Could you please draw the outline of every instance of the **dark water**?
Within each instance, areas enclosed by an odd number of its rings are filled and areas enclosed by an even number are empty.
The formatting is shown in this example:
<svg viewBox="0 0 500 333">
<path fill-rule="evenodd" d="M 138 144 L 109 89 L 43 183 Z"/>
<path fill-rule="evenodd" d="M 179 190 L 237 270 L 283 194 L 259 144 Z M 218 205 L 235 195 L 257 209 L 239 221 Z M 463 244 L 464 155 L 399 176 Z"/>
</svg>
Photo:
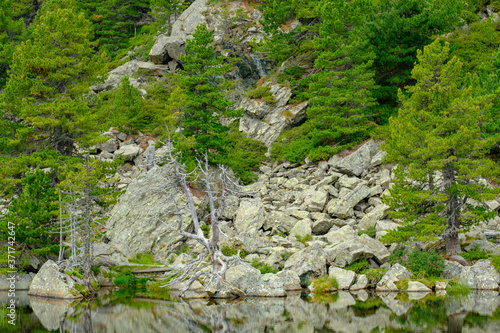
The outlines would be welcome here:
<svg viewBox="0 0 500 333">
<path fill-rule="evenodd" d="M 133 295 L 124 291 L 115 292 L 105 291 L 92 302 L 77 302 L 31 297 L 25 292 L 17 292 L 16 326 L 9 325 L 6 316 L 7 293 L 0 292 L 0 300 L 2 315 L 0 319 L 0 332 L 117 332 L 122 333 L 175 332 L 496 332 L 500 332 L 500 296 L 498 292 L 479 292 L 449 295 L 392 293 L 374 294 L 363 291 L 353 294 L 346 292 L 313 298 L 298 294 L 284 298 L 250 298 L 233 301 L 190 300 L 186 302 L 167 300 L 155 300 L 143 298 L 140 294 Z"/>
</svg>

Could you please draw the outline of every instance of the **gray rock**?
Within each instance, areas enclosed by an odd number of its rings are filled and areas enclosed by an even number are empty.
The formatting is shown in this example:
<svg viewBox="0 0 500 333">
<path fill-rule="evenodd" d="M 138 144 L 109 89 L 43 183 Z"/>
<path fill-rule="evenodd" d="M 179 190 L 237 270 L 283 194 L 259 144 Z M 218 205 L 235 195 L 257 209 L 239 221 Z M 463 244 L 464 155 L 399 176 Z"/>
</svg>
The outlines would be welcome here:
<svg viewBox="0 0 500 333">
<path fill-rule="evenodd" d="M 373 210 L 364 216 L 359 223 L 358 228 L 362 230 L 367 228 L 370 227 L 375 227 L 378 221 L 383 219 L 387 214 L 387 212 L 390 208 L 390 207 L 384 204 L 383 204 L 376 206 Z"/>
<path fill-rule="evenodd" d="M 125 256 L 130 258 L 139 253 L 153 253 L 157 259 L 164 259 L 168 253 L 175 250 L 177 243 L 183 238 L 177 233 L 178 221 L 178 216 L 171 214 L 175 209 L 171 196 L 174 195 L 182 217 L 182 229 L 187 231 L 191 228 L 192 220 L 189 210 L 186 206 L 187 198 L 174 188 L 163 190 L 158 185 L 171 183 L 174 177 L 166 168 L 156 166 L 154 168 L 134 179 L 128 187 L 126 193 L 121 196 L 119 202 L 113 207 L 106 225 L 108 231 L 107 236 L 110 240 L 109 244 L 114 246 Z M 192 196 L 200 217 L 206 207 L 201 191 L 197 192 Z"/>
<path fill-rule="evenodd" d="M 489 290 L 496 290 L 499 288 L 500 278 L 500 274 L 496 270 L 491 264 L 489 260 L 478 260 L 473 266 L 463 267 L 462 271 L 459 276 L 459 282 L 468 286 L 472 289 Z"/>
<path fill-rule="evenodd" d="M 463 266 L 458 263 L 451 261 L 445 260 L 444 265 L 445 263 L 445 267 L 443 272 L 442 277 L 448 279 L 452 279 L 456 278 L 460 276 L 463 269 Z"/>
<path fill-rule="evenodd" d="M 114 157 L 115 159 L 119 157 L 119 156 L 123 156 L 123 159 L 125 162 L 132 161 L 137 157 L 140 151 L 140 147 L 136 145 L 126 145 L 121 147 L 119 147 L 121 148 L 114 152 Z"/>
<path fill-rule="evenodd" d="M 359 275 L 358 275 L 355 283 L 350 288 L 350 290 L 356 290 L 367 289 L 369 281 L 365 274 L 361 274 Z"/>
<path fill-rule="evenodd" d="M 297 237 L 302 238 L 308 235 L 311 235 L 312 231 L 312 221 L 309 219 L 305 219 L 296 223 L 294 227 L 291 229 L 289 234 L 292 239 Z"/>
<path fill-rule="evenodd" d="M 356 261 L 368 258 L 372 258 L 373 254 L 369 252 L 369 249 L 358 241 L 356 240 L 348 240 L 332 247 L 327 247 L 325 250 L 326 257 L 329 264 L 338 266 L 339 267 L 345 267 L 351 264 Z"/>
<path fill-rule="evenodd" d="M 304 192 L 304 201 L 303 205 L 306 209 L 307 211 L 312 212 L 322 212 L 324 207 L 325 206 L 328 195 L 325 191 L 318 191 L 311 189 Z"/>
<path fill-rule="evenodd" d="M 269 273 L 262 275 L 259 270 L 247 265 L 237 265 L 229 268 L 226 272 L 226 281 L 244 292 L 248 296 L 259 296 L 268 297 L 285 296 L 285 289 L 283 280 L 274 274 Z"/>
<path fill-rule="evenodd" d="M 319 244 L 313 243 L 308 247 L 292 255 L 285 263 L 284 269 L 293 271 L 298 275 L 301 281 L 301 286 L 305 287 L 310 279 L 326 275 L 326 260 L 323 248 Z"/>
<path fill-rule="evenodd" d="M 446 290 L 447 286 L 448 283 L 445 281 L 437 281 L 435 287 L 436 291 L 441 290 Z"/>
<path fill-rule="evenodd" d="M 479 240 L 475 240 L 470 243 L 465 249 L 467 252 L 473 251 L 471 250 L 477 249 L 482 250 L 486 252 L 490 252 L 494 254 L 495 255 L 499 255 L 500 253 L 500 244 L 493 243 L 489 241 L 481 239 Z"/>
<path fill-rule="evenodd" d="M 203 286 L 205 291 L 209 296 L 211 298 L 234 298 L 241 297 L 245 296 L 245 293 L 217 275 L 210 275 L 209 279 L 205 282 Z"/>
<path fill-rule="evenodd" d="M 333 225 L 334 225 L 334 221 L 333 220 L 328 218 L 329 219 L 319 219 L 313 222 L 312 229 L 312 233 L 316 235 L 323 235 L 329 232 Z"/>
<path fill-rule="evenodd" d="M 339 268 L 340 267 L 331 266 L 329 269 L 329 276 L 335 278 L 338 284 L 338 289 L 341 290 L 345 290 L 349 289 L 354 282 L 356 277 L 356 273 L 352 271 Z"/>
<path fill-rule="evenodd" d="M 372 238 L 365 234 L 364 234 L 359 237 L 361 243 L 367 247 L 370 251 L 369 252 L 373 254 L 373 259 L 380 265 L 386 263 L 390 255 L 390 253 L 387 249 L 384 244 Z"/>
<path fill-rule="evenodd" d="M 74 313 L 75 300 L 59 299 L 47 298 L 43 297 L 29 296 L 29 305 L 37 319 L 38 319 L 43 326 L 44 329 L 51 331 L 59 331 L 62 323 L 64 322 L 66 318 Z"/>
<path fill-rule="evenodd" d="M 337 184 L 338 184 L 342 187 L 348 188 L 352 190 L 353 189 L 359 184 L 363 181 L 362 180 L 356 177 L 349 177 L 348 175 L 344 175 L 338 179 Z"/>
<path fill-rule="evenodd" d="M 98 149 L 105 152 L 112 153 L 118 149 L 119 145 L 119 141 L 116 138 L 112 138 L 101 144 L 99 144 L 95 147 Z"/>
<path fill-rule="evenodd" d="M 236 217 L 236 214 L 239 207 L 239 198 L 233 195 L 229 195 L 225 200 L 225 203 L 224 208 L 222 212 L 222 216 L 227 219 L 232 220 Z"/>
<path fill-rule="evenodd" d="M 411 277 L 413 274 L 400 264 L 396 263 L 391 268 L 382 278 L 377 284 L 376 289 L 378 291 L 397 291 L 398 289 L 394 283 L 402 279 Z"/>
<path fill-rule="evenodd" d="M 37 273 L 30 286 L 28 293 L 29 295 L 55 298 L 68 299 L 82 298 L 83 297 L 75 288 L 75 282 L 67 274 L 60 272 L 59 268 L 56 263 L 49 259 L 41 268 L 39 272 Z"/>
<path fill-rule="evenodd" d="M 286 104 L 291 95 L 291 90 L 286 87 L 278 85 L 272 85 L 271 90 L 276 101 L 273 106 L 261 101 L 247 98 L 242 100 L 238 108 L 244 108 L 244 116 L 240 120 L 239 130 L 245 133 L 250 137 L 262 142 L 269 148 L 276 140 L 283 130 L 294 126 L 304 120 L 306 116 L 306 111 L 308 106 L 307 102 L 303 102 L 297 105 L 290 105 Z"/>
<path fill-rule="evenodd" d="M 299 276 L 295 272 L 288 270 L 284 270 L 277 273 L 276 272 L 276 276 L 280 278 L 283 282 L 284 287 L 286 291 L 302 290 L 302 288 L 300 284 L 300 280 Z"/>
<path fill-rule="evenodd" d="M 372 140 L 370 140 L 354 152 L 341 160 L 336 167 L 343 172 L 357 176 L 359 176 L 370 166 L 371 162 L 372 156 L 379 152 L 380 147 L 380 143 L 377 143 Z"/>
<path fill-rule="evenodd" d="M 283 212 L 275 211 L 270 213 L 263 226 L 264 230 L 272 229 L 272 234 L 275 235 L 279 233 L 283 233 L 288 234 L 298 221 L 297 219 Z"/>
<path fill-rule="evenodd" d="M 328 203 L 327 207 L 328 213 L 336 216 L 340 218 L 348 218 L 354 215 L 353 209 L 360 201 L 364 199 L 370 194 L 370 190 L 367 186 L 363 184 L 359 184 L 355 189 L 348 193 L 344 196 L 340 196 L 340 198 L 332 200 Z"/>
<path fill-rule="evenodd" d="M 409 281 L 407 291 L 410 292 L 431 292 L 431 289 L 430 289 L 426 286 L 420 282 L 416 281 Z"/>
<path fill-rule="evenodd" d="M 234 226 L 235 230 L 239 233 L 246 232 L 251 230 L 255 231 L 259 229 L 263 226 L 266 219 L 266 215 L 262 201 L 257 198 L 255 199 L 242 199 L 235 218 L 234 222 Z"/>
<path fill-rule="evenodd" d="M 347 225 L 346 225 L 337 230 L 332 230 L 327 233 L 324 237 L 332 246 L 334 246 L 345 241 L 350 240 L 356 239 L 358 237 L 357 233 L 351 226 Z"/>
</svg>

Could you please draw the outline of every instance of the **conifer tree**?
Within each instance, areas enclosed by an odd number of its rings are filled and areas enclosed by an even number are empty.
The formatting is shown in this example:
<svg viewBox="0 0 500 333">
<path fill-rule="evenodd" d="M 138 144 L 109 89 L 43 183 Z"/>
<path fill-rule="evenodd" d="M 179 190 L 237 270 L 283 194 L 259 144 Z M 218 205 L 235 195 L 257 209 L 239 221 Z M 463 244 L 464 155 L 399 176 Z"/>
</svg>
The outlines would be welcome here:
<svg viewBox="0 0 500 333">
<path fill-rule="evenodd" d="M 128 77 L 126 75 L 122 80 L 115 94 L 113 105 L 114 111 L 114 117 L 115 125 L 122 126 L 127 126 L 132 128 L 139 129 L 141 125 L 143 116 L 142 110 L 143 102 L 142 98 L 138 89 L 131 84 Z"/>
<path fill-rule="evenodd" d="M 23 120 L 26 127 L 16 132 L 16 139 L 34 149 L 42 147 L 50 147 L 63 154 L 69 154 L 73 148 L 74 138 L 80 129 L 89 125 L 88 110 L 86 104 L 81 102 L 82 86 L 85 86 L 85 78 L 90 76 L 92 50 L 89 45 L 92 34 L 91 24 L 82 14 L 75 12 L 74 1 L 63 2 L 67 8 L 61 9 L 55 3 L 60 0 L 52 0 L 45 3 L 46 8 L 32 25 L 31 38 L 18 46 L 14 52 L 10 75 L 3 97 L 4 106 L 7 112 Z"/>
<path fill-rule="evenodd" d="M 384 148 L 388 154 L 388 159 L 398 163 L 394 187 L 391 188 L 391 196 L 385 200 L 396 210 L 391 215 L 396 218 L 403 218 L 409 225 L 385 235 L 384 241 L 402 241 L 410 238 L 419 239 L 429 239 L 441 234 L 445 241 L 447 255 L 461 253 L 458 235 L 459 228 L 465 225 L 493 217 L 480 203 L 485 200 L 494 198 L 498 190 L 491 189 L 487 182 L 481 181 L 480 177 L 492 177 L 497 175 L 495 163 L 486 156 L 498 137 L 484 137 L 483 127 L 488 120 L 490 101 L 484 97 L 474 97 L 472 89 L 463 85 L 462 64 L 456 57 L 449 59 L 449 47 L 436 41 L 417 53 L 418 63 L 412 71 L 412 77 L 416 82 L 415 86 L 407 87 L 408 96 L 400 91 L 399 97 L 402 104 L 398 117 L 390 119 L 388 136 Z"/>
<path fill-rule="evenodd" d="M 231 82 L 223 77 L 229 72 L 235 68 L 221 56 L 216 56 L 213 44 L 213 33 L 204 25 L 199 25 L 193 35 L 193 39 L 188 41 L 186 45 L 186 54 L 181 56 L 181 61 L 185 69 L 181 71 L 180 86 L 184 91 L 187 100 L 182 119 L 182 132 L 187 137 L 193 137 L 196 141 L 193 148 L 199 158 L 209 151 L 210 162 L 222 162 L 226 153 L 226 146 L 228 142 L 227 133 L 230 129 L 219 122 L 221 116 L 235 116 L 239 113 L 227 109 L 234 103 L 224 97 L 224 92 L 231 88 Z"/>
</svg>

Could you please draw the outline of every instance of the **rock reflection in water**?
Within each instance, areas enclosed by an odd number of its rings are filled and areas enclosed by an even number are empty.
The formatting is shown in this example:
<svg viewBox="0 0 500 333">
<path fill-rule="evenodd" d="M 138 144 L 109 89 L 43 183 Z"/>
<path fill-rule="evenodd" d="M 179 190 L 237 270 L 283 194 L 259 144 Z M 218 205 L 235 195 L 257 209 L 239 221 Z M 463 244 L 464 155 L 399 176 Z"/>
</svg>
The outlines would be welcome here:
<svg viewBox="0 0 500 333">
<path fill-rule="evenodd" d="M 211 300 L 167 301 L 128 297 L 119 297 L 115 294 L 103 295 L 94 302 L 81 302 L 77 304 L 63 301 L 34 298 L 29 299 L 34 313 L 46 329 L 64 332 L 131 332 L 135 333 L 162 332 L 358 332 L 385 331 L 389 328 L 395 331 L 428 332 L 458 332 L 471 330 L 475 332 L 497 332 L 500 325 L 500 297 L 498 292 L 480 292 L 441 297 L 433 293 L 427 295 L 399 293 L 371 294 L 365 291 L 359 291 L 355 293 L 341 292 L 332 295 L 301 298 L 300 294 L 281 298 L 251 298 L 236 300 Z"/>
</svg>

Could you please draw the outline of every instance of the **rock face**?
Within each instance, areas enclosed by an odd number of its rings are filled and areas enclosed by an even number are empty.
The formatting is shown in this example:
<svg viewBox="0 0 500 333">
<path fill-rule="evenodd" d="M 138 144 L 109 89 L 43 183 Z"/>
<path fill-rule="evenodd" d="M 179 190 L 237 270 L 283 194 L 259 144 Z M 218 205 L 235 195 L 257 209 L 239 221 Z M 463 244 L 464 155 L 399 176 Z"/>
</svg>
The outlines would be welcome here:
<svg viewBox="0 0 500 333">
<path fill-rule="evenodd" d="M 329 269 L 329 276 L 335 278 L 338 284 L 338 289 L 341 290 L 346 290 L 350 288 L 353 284 L 356 278 L 356 273 L 352 271 L 348 270 L 345 270 L 337 267 L 331 266 Z"/>
<path fill-rule="evenodd" d="M 266 217 L 265 211 L 261 200 L 257 199 L 247 199 L 240 202 L 240 206 L 237 212 L 236 217 L 234 221 L 235 230 L 239 233 L 248 232 L 246 231 L 252 230 L 256 231 L 262 227 L 265 221 Z"/>
<path fill-rule="evenodd" d="M 417 281 L 409 281 L 407 291 L 410 292 L 431 292 L 431 288 L 430 290 L 428 287 L 421 283 Z"/>
<path fill-rule="evenodd" d="M 177 233 L 178 217 L 171 213 L 174 209 L 173 196 L 181 210 L 184 230 L 188 231 L 192 222 L 188 209 L 184 208 L 186 201 L 184 195 L 174 189 L 161 190 L 160 186 L 165 185 L 172 180 L 171 176 L 165 168 L 155 167 L 132 181 L 127 190 L 113 209 L 106 226 L 109 231 L 107 236 L 110 240 L 110 244 L 119 247 L 125 256 L 132 257 L 139 253 L 154 253 L 159 260 L 165 256 L 168 251 L 172 251 L 174 244 L 182 239 Z M 203 199 L 193 195 L 196 204 L 200 204 Z"/>
<path fill-rule="evenodd" d="M 66 274 L 59 271 L 59 268 L 56 263 L 49 259 L 41 268 L 31 283 L 28 293 L 30 295 L 66 299 L 82 298 L 82 296 L 75 288 L 75 282 Z"/>
<path fill-rule="evenodd" d="M 304 121 L 306 116 L 306 112 L 308 105 L 306 101 L 299 104 L 288 104 L 291 93 L 290 89 L 281 85 L 276 84 L 269 87 L 276 103 L 269 104 L 259 99 L 244 98 L 238 107 L 244 109 L 244 115 L 240 122 L 239 130 L 256 140 L 263 142 L 269 148 L 275 142 L 283 130 L 294 126 Z"/>
<path fill-rule="evenodd" d="M 270 273 L 262 275 L 259 270 L 247 265 L 239 265 L 229 268 L 226 272 L 226 281 L 241 290 L 248 296 L 257 296 L 268 297 L 285 296 L 285 287 L 282 279 L 277 275 Z"/>
<path fill-rule="evenodd" d="M 402 279 L 411 277 L 412 273 L 407 270 L 406 268 L 396 262 L 391 268 L 382 278 L 377 285 L 376 288 L 377 291 L 398 291 L 398 289 L 394 283 Z"/>
<path fill-rule="evenodd" d="M 489 290 L 495 290 L 499 288 L 500 280 L 500 275 L 491 264 L 489 260 L 480 260 L 472 266 L 464 267 L 459 276 L 459 282 L 468 286 L 472 289 Z"/>
<path fill-rule="evenodd" d="M 312 245 L 294 254 L 286 261 L 284 269 L 293 271 L 298 275 L 301 281 L 301 285 L 305 287 L 310 279 L 326 275 L 326 258 L 322 247 L 318 244 L 312 244 Z"/>
</svg>

